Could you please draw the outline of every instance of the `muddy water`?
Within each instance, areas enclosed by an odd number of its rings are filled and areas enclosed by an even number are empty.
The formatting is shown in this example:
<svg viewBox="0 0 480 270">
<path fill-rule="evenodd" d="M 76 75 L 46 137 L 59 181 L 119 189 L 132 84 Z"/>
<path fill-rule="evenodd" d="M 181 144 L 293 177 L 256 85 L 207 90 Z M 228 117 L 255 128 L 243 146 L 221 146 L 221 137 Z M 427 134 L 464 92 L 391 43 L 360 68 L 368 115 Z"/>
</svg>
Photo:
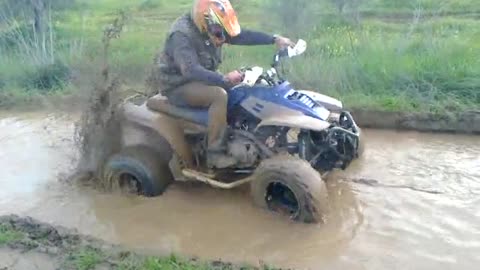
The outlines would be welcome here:
<svg viewBox="0 0 480 270">
<path fill-rule="evenodd" d="M 288 222 L 252 206 L 247 190 L 221 191 L 198 185 L 173 185 L 164 196 L 150 199 L 114 194 L 103 194 L 90 188 L 71 185 L 58 180 L 72 165 L 70 161 L 75 158 L 71 136 L 73 129 L 72 120 L 67 116 L 21 114 L 13 116 L 0 114 L 0 163 L 3 175 L 0 179 L 0 215 L 12 213 L 29 215 L 44 221 L 75 228 L 81 232 L 156 254 L 174 252 L 210 259 L 220 258 L 235 262 L 247 262 L 255 264 L 261 261 L 279 266 L 305 269 L 477 269 L 480 264 L 480 137 L 421 134 L 413 132 L 366 131 L 367 149 L 363 158 L 355 163 L 346 171 L 333 174 L 328 179 L 329 194 L 334 209 L 325 226 L 296 224 Z M 435 191 L 433 194 L 417 190 Z"/>
</svg>

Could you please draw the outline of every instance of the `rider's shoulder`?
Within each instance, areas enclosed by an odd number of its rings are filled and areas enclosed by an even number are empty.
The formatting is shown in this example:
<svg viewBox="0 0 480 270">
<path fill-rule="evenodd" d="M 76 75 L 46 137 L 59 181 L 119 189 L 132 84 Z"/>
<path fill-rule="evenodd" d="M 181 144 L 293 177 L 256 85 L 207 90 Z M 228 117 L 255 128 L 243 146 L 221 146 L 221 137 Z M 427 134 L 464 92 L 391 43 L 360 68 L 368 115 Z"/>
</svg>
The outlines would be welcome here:
<svg viewBox="0 0 480 270">
<path fill-rule="evenodd" d="M 179 31 L 192 31 L 195 26 L 189 14 L 184 14 L 180 16 L 172 23 L 172 24 L 170 28 L 170 32 Z"/>
<path fill-rule="evenodd" d="M 188 14 L 184 14 L 176 19 L 174 23 L 171 26 L 169 32 L 169 37 L 175 36 L 178 37 L 174 39 L 181 39 L 190 41 L 195 43 L 198 38 L 199 40 L 199 34 L 195 27 L 190 15 Z"/>
</svg>

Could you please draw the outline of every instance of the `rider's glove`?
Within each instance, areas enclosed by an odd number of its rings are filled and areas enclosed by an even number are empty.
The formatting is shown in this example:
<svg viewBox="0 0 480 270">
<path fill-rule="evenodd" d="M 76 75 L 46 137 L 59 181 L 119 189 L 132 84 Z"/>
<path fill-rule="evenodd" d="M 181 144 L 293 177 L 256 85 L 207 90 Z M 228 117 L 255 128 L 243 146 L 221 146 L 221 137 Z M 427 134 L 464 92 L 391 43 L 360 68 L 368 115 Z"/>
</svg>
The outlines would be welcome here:
<svg viewBox="0 0 480 270">
<path fill-rule="evenodd" d="M 225 81 L 232 87 L 239 84 L 243 81 L 243 75 L 240 71 L 236 70 L 225 75 Z"/>
<path fill-rule="evenodd" d="M 295 43 L 293 42 L 288 38 L 278 35 L 274 35 L 274 42 L 278 49 L 284 49 L 290 46 L 291 47 L 295 46 Z"/>
</svg>

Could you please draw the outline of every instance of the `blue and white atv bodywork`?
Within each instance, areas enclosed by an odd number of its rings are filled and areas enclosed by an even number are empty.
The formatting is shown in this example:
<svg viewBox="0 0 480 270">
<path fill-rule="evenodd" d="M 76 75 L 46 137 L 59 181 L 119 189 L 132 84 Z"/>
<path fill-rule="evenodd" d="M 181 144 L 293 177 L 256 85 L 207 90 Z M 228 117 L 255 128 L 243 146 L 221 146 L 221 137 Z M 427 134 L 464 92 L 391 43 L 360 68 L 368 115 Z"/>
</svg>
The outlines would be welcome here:
<svg viewBox="0 0 480 270">
<path fill-rule="evenodd" d="M 139 105 L 127 101 L 120 109 L 119 123 L 120 151 L 109 159 L 104 167 L 110 182 L 124 182 L 124 176 L 136 185 L 137 189 L 152 196 L 161 194 L 172 180 L 183 181 L 200 181 L 219 188 L 230 189 L 250 182 L 252 195 L 257 205 L 275 211 L 280 208 L 288 212 L 291 218 L 304 222 L 319 221 L 326 205 L 328 204 L 326 187 L 321 176 L 336 168 L 345 169 L 361 152 L 360 130 L 350 114 L 344 110 L 340 101 L 312 91 L 295 90 L 288 81 L 278 78 L 276 66 L 282 57 L 291 57 L 302 54 L 307 46 L 301 39 L 295 47 L 278 53 L 270 70 L 265 71 L 258 67 L 243 70 L 245 75 L 243 83 L 228 91 L 228 116 L 227 153 L 235 162 L 221 168 L 208 168 L 206 160 L 206 128 L 208 121 L 208 110 L 170 104 L 163 96 L 155 96 Z"/>
<path fill-rule="evenodd" d="M 243 70 L 245 75 L 243 83 L 228 91 L 228 122 L 230 130 L 228 140 L 228 150 L 230 155 L 237 158 L 238 162 L 224 169 L 231 171 L 253 172 L 260 162 L 264 159 L 280 153 L 288 153 L 306 160 L 316 169 L 323 173 L 336 168 L 346 168 L 350 162 L 359 155 L 360 141 L 360 130 L 350 114 L 344 110 L 341 102 L 333 98 L 312 91 L 295 90 L 288 81 L 277 79 L 276 63 L 283 57 L 291 57 L 302 54 L 306 48 L 306 43 L 301 39 L 295 48 L 291 48 L 276 55 L 273 67 L 265 72 L 263 68 L 255 67 Z M 181 159 L 181 164 L 186 164 L 204 172 L 206 127 L 208 122 L 208 110 L 183 106 L 173 106 L 163 97 L 155 96 L 142 106 L 125 108 L 132 111 L 131 115 L 149 115 L 158 122 L 154 128 L 161 136 L 167 140 Z"/>
<path fill-rule="evenodd" d="M 285 122 L 289 121 L 288 126 L 293 125 L 302 128 L 303 123 L 309 123 L 309 128 L 318 131 L 324 130 L 330 126 L 328 122 L 331 112 L 313 98 L 305 91 L 297 91 L 293 89 L 289 82 L 285 82 L 275 86 L 256 85 L 252 87 L 248 86 L 239 86 L 229 91 L 228 96 L 228 116 L 229 122 L 234 123 L 239 118 L 252 116 L 260 121 L 258 127 L 268 125 L 272 125 L 274 121 L 279 125 L 280 118 Z M 172 113 L 177 117 L 182 118 L 202 126 L 207 126 L 208 120 L 208 109 L 198 109 L 186 106 L 182 106 Z M 241 110 L 246 115 L 238 115 Z"/>
</svg>

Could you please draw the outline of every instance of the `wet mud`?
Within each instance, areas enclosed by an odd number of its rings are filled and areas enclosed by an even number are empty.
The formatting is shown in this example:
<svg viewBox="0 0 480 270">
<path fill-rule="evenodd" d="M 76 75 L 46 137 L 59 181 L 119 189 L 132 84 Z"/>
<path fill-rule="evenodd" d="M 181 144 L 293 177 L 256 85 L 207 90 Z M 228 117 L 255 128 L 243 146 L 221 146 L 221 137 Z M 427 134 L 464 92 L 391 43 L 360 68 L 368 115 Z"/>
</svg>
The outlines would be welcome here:
<svg viewBox="0 0 480 270">
<path fill-rule="evenodd" d="M 421 131 L 426 132 L 440 132 L 466 134 L 480 134 L 480 111 L 470 111 L 462 113 L 447 113 L 437 114 L 421 113 L 399 112 L 394 112 L 370 110 L 354 109 L 352 111 L 352 115 L 360 126 L 366 128 L 388 129 Z"/>
<path fill-rule="evenodd" d="M 200 184 L 175 183 L 161 197 L 147 198 L 103 191 L 83 184 L 58 180 L 75 167 L 79 158 L 74 137 L 76 117 L 62 114 L 30 114 L 0 115 L 0 159 L 3 175 L 0 179 L 0 215 L 30 216 L 42 222 L 74 229 L 80 234 L 89 235 L 140 253 L 160 256 L 175 253 L 207 260 L 221 260 L 258 266 L 262 263 L 284 268 L 305 269 L 389 269 L 394 265 L 401 265 L 409 269 L 477 269 L 480 264 L 480 158 L 480 136 L 402 132 L 365 129 L 366 150 L 364 156 L 346 170 L 331 174 L 326 180 L 331 210 L 324 225 L 309 225 L 294 223 L 255 207 L 246 187 L 230 191 L 217 190 Z M 43 256 L 36 253 L 25 255 L 28 259 L 41 261 Z M 7 250 L 7 254 L 18 251 Z"/>
<path fill-rule="evenodd" d="M 55 228 L 48 224 L 40 222 L 30 218 L 21 218 L 14 215 L 0 217 L 0 269 L 8 270 L 13 269 L 76 269 L 74 262 L 74 257 L 76 253 L 80 253 L 83 249 L 99 250 L 106 247 L 106 245 L 89 237 L 78 235 L 73 230 L 69 230 L 65 228 Z"/>
<path fill-rule="evenodd" d="M 196 266 L 200 269 L 217 269 L 221 270 L 238 269 L 252 270 L 257 269 L 249 266 L 238 266 L 220 261 L 208 262 L 202 262 L 194 258 L 187 259 L 161 258 L 134 253 L 118 245 L 113 245 L 92 237 L 80 234 L 75 230 L 59 226 L 53 226 L 28 217 L 21 217 L 14 215 L 0 216 L 0 270 L 72 270 L 137 269 L 151 270 L 168 268 L 169 269 L 192 269 Z"/>
</svg>

